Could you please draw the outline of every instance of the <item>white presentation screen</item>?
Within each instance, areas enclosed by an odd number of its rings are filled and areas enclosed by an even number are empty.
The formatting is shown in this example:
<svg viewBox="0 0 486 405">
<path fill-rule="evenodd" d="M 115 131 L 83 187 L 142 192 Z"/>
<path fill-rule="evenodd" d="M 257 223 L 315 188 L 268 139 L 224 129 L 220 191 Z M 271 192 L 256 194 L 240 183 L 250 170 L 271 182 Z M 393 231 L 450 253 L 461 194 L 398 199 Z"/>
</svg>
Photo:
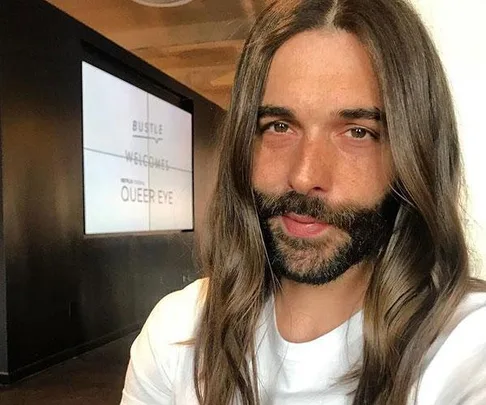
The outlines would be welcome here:
<svg viewBox="0 0 486 405">
<path fill-rule="evenodd" d="M 191 114 L 88 63 L 82 61 L 83 104 L 84 193 L 85 234 L 140 232 L 171 230 L 192 230 L 193 224 L 192 118 Z"/>
</svg>

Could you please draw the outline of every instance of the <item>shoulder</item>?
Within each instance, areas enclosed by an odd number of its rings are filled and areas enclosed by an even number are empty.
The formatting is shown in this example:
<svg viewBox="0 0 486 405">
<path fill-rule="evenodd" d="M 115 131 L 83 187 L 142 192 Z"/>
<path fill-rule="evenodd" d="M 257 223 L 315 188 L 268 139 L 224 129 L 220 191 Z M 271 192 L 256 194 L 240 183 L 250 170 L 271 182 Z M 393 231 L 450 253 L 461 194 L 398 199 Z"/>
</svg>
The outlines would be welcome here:
<svg viewBox="0 0 486 405">
<path fill-rule="evenodd" d="M 131 355 L 122 396 L 121 404 L 140 404 L 171 403 L 181 350 L 187 350 L 188 345 L 177 344 L 189 341 L 193 338 L 199 315 L 205 296 L 207 279 L 202 279 L 194 282 L 183 289 L 169 294 L 159 301 L 152 311 L 131 348 Z"/>
<path fill-rule="evenodd" d="M 449 324 L 444 328 L 444 332 L 433 345 L 426 359 L 426 367 L 423 373 L 418 394 L 419 404 L 445 403 L 450 404 L 473 404 L 486 403 L 486 293 L 469 293 L 457 309 Z"/>
<path fill-rule="evenodd" d="M 444 340 L 441 350 L 450 348 L 461 341 L 464 343 L 463 339 L 474 345 L 486 345 L 486 292 L 475 292 L 467 295 L 456 310 L 449 324 L 444 329 L 442 340 Z"/>
<path fill-rule="evenodd" d="M 151 336 L 158 341 L 168 343 L 176 343 L 188 340 L 193 338 L 195 327 L 204 302 L 208 279 L 205 278 L 197 280 L 180 290 L 170 293 L 158 302 L 150 314 L 144 327 L 148 329 Z"/>
<path fill-rule="evenodd" d="M 432 361 L 461 362 L 470 355 L 472 355 L 476 349 L 486 349 L 486 292 L 484 293 L 471 293 L 467 295 L 456 310 L 451 320 L 445 328 L 442 334 L 438 339 L 435 349 L 436 353 L 431 353 L 428 357 L 433 357 Z M 434 346 L 431 350 L 434 351 Z"/>
</svg>

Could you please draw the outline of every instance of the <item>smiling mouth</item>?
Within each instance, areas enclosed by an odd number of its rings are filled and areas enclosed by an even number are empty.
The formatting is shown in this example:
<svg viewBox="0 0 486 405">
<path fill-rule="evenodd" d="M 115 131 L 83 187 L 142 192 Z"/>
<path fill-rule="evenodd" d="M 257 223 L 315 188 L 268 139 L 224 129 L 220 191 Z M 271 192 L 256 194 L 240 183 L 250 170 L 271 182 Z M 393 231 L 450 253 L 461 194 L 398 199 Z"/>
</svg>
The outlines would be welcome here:
<svg viewBox="0 0 486 405">
<path fill-rule="evenodd" d="M 308 216 L 299 215 L 294 213 L 287 213 L 281 216 L 281 217 L 286 233 L 290 236 L 301 238 L 314 238 L 319 236 L 323 234 L 331 225 L 320 221 L 315 218 Z"/>
</svg>

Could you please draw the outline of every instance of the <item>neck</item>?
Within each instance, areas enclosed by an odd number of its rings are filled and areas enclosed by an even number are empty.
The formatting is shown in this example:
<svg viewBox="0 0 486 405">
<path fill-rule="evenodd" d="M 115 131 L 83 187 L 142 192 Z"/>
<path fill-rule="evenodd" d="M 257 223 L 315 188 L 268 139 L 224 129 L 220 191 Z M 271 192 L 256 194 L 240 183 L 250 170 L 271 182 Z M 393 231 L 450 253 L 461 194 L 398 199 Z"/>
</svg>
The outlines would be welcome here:
<svg viewBox="0 0 486 405">
<path fill-rule="evenodd" d="M 282 337 L 289 342 L 301 343 L 313 340 L 331 331 L 346 321 L 362 308 L 364 297 L 368 282 L 368 272 L 365 265 L 358 265 L 349 269 L 338 279 L 324 285 L 316 286 L 300 283 L 286 279 L 282 279 L 281 288 L 275 295 L 275 309 L 277 326 Z"/>
</svg>

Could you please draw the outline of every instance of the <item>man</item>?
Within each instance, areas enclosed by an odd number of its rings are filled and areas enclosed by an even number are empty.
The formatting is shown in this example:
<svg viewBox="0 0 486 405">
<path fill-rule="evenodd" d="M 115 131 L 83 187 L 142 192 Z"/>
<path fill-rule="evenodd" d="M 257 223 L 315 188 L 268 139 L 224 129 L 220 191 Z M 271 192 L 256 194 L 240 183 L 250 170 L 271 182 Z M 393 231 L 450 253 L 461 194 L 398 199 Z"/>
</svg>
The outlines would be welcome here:
<svg viewBox="0 0 486 405">
<path fill-rule="evenodd" d="M 443 69 L 426 31 L 412 8 L 404 0 L 283 0 L 272 3 L 258 19 L 243 50 L 224 131 L 218 181 L 208 218 L 209 228 L 202 255 L 203 270 L 208 277 L 164 298 L 154 309 L 133 347 L 121 404 L 187 404 L 218 405 L 241 404 L 419 405 L 486 404 L 486 296 L 484 284 L 470 277 L 467 251 L 458 208 L 461 179 L 460 152 L 452 103 Z"/>
</svg>

